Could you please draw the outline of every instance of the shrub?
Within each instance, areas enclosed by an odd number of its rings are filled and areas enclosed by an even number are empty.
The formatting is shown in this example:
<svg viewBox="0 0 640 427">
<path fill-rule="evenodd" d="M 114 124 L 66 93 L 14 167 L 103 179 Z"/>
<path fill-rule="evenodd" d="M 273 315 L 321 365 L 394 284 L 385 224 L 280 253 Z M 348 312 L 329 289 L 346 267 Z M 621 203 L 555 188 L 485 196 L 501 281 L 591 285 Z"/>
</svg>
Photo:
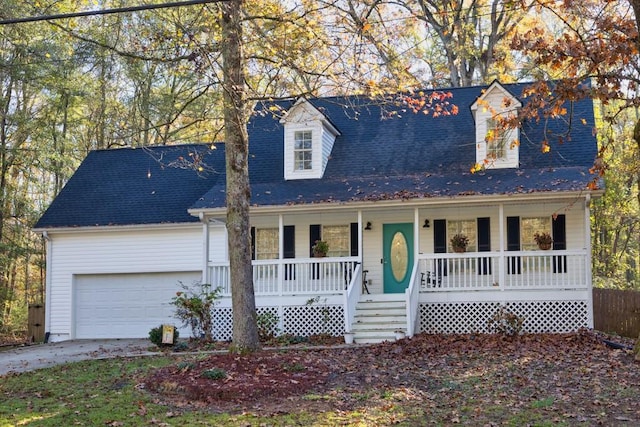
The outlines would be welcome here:
<svg viewBox="0 0 640 427">
<path fill-rule="evenodd" d="M 174 345 L 177 341 L 179 337 L 179 332 L 177 328 L 174 328 L 173 342 L 174 344 L 166 344 L 162 343 L 163 330 L 163 326 L 161 325 L 158 327 L 152 328 L 149 333 L 149 338 L 151 342 L 159 347 L 166 346 L 170 346 Z"/>
<path fill-rule="evenodd" d="M 205 370 L 202 374 L 203 377 L 214 380 L 218 380 L 225 379 L 227 376 L 226 371 L 222 369 L 218 368 L 213 368 L 211 369 Z"/>
<path fill-rule="evenodd" d="M 186 361 L 181 361 L 183 362 L 179 362 L 176 366 L 179 370 L 183 371 L 187 371 L 191 370 L 195 367 L 195 363 L 194 362 Z"/>
<path fill-rule="evenodd" d="M 220 296 L 220 287 L 214 288 L 209 284 L 196 283 L 193 289 L 181 283 L 181 287 L 185 290 L 177 292 L 171 303 L 176 307 L 175 316 L 183 322 L 183 326 L 190 326 L 194 337 L 198 339 L 203 339 L 207 341 L 213 341 L 213 325 L 212 310 Z"/>
<path fill-rule="evenodd" d="M 279 322 L 279 317 L 275 314 L 271 312 L 264 312 L 257 315 L 256 319 L 259 337 L 262 342 L 273 340 L 277 334 L 278 335 L 279 330 L 278 326 Z"/>
<path fill-rule="evenodd" d="M 189 350 L 189 346 L 186 342 L 182 341 L 180 342 L 176 342 L 174 346 L 174 351 L 178 352 L 185 351 Z"/>
<path fill-rule="evenodd" d="M 514 336 L 522 333 L 523 325 L 525 319 L 506 309 L 506 306 L 501 306 L 488 321 L 488 328 L 491 333 L 497 333 L 508 336 Z"/>
</svg>

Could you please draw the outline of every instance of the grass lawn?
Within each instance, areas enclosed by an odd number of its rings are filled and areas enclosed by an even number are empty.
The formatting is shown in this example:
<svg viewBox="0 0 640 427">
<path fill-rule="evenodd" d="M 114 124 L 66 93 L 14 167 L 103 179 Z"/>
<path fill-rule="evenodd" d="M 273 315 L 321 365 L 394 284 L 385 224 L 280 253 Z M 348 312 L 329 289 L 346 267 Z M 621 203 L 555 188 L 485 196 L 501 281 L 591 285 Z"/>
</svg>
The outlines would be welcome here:
<svg viewBox="0 0 640 427">
<path fill-rule="evenodd" d="M 439 336 L 419 335 L 410 340 L 367 347 L 277 351 L 260 357 L 233 358 L 202 354 L 87 361 L 0 378 L 0 426 L 150 426 L 230 425 L 237 426 L 349 425 L 354 426 L 405 425 L 506 425 L 511 426 L 544 425 L 640 425 L 640 366 L 627 351 L 610 349 L 597 340 L 593 334 L 587 332 L 567 335 L 533 335 L 508 339 L 498 336 Z M 192 394 L 187 386 L 197 380 L 200 385 L 212 367 L 224 372 L 224 376 L 206 379 L 222 389 L 244 386 L 242 393 L 206 398 L 207 382 L 203 392 Z M 282 395 L 275 389 L 252 394 L 246 391 L 271 382 L 271 378 L 286 378 L 291 387 L 273 380 L 274 388 L 290 390 Z M 306 372 L 323 381 L 305 383 Z M 245 365 L 248 376 L 240 377 L 238 365 Z M 151 379 L 157 387 L 149 387 Z"/>
</svg>

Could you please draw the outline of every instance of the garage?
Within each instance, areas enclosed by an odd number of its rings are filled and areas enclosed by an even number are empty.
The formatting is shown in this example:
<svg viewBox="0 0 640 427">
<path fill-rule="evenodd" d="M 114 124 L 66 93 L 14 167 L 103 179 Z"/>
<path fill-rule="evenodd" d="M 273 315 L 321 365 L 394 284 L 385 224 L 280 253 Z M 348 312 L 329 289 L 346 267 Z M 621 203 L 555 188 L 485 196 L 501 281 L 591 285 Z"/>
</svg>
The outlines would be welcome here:
<svg viewBox="0 0 640 427">
<path fill-rule="evenodd" d="M 113 274 L 87 275 L 76 275 L 74 283 L 74 300 L 75 338 L 80 339 L 103 338 L 139 338 L 148 337 L 150 329 L 164 323 L 180 325 L 174 317 L 174 306 L 170 304 L 171 300 L 181 288 L 181 284 L 192 285 L 201 279 L 201 272 L 179 272 L 175 273 Z M 189 334 L 188 330 L 181 330 L 182 335 Z"/>
</svg>

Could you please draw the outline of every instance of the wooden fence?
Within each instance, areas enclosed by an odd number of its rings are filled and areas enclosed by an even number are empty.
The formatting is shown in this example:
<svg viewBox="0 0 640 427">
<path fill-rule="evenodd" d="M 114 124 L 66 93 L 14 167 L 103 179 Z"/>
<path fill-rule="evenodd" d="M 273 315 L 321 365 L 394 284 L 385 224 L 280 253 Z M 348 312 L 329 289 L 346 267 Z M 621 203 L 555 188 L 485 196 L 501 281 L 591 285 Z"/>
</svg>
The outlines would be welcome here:
<svg viewBox="0 0 640 427">
<path fill-rule="evenodd" d="M 43 342 L 45 335 L 45 324 L 45 309 L 44 305 L 40 304 L 33 304 L 28 306 L 28 337 L 29 341 L 34 342 Z"/>
<path fill-rule="evenodd" d="M 620 290 L 611 289 L 593 288 L 594 329 L 609 333 L 615 333 L 622 336 L 633 338 L 637 338 L 640 333 L 640 291 Z"/>
</svg>

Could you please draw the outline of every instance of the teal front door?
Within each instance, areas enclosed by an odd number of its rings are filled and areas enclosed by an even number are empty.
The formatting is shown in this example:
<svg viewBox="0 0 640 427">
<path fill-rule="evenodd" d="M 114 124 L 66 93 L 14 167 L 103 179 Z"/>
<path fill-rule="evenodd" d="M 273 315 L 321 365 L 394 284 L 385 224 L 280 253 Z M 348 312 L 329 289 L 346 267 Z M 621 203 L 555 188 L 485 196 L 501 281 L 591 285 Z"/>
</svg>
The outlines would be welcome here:
<svg viewBox="0 0 640 427">
<path fill-rule="evenodd" d="M 414 261 L 413 246 L 413 223 L 400 223 L 398 224 L 383 224 L 383 265 L 384 293 L 403 293 L 409 284 Z"/>
</svg>

